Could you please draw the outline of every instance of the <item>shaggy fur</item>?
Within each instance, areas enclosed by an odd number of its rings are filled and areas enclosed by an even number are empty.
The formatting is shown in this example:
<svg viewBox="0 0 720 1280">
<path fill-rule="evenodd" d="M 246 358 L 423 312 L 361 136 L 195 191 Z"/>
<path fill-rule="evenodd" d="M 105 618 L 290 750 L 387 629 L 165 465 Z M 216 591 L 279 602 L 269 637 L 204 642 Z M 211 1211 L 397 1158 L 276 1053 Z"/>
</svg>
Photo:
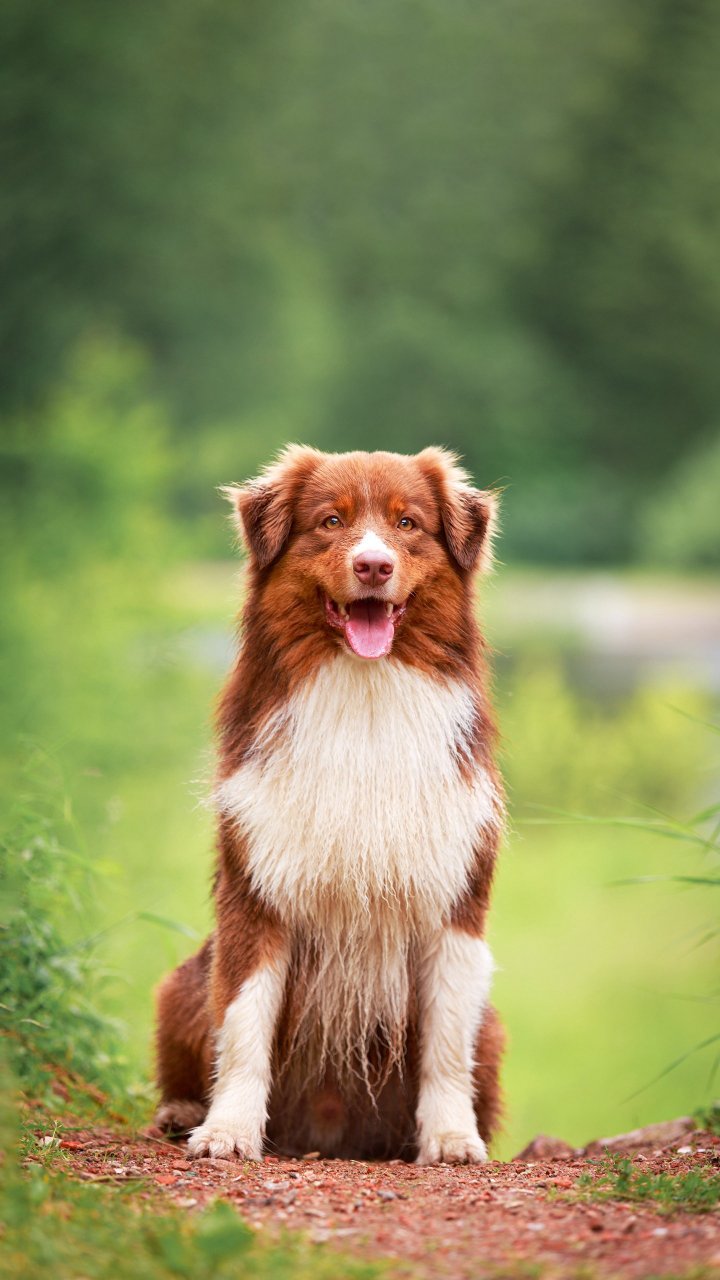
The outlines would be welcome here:
<svg viewBox="0 0 720 1280">
<path fill-rule="evenodd" d="M 503 1035 L 488 1001 L 492 964 L 484 929 L 502 811 L 501 785 L 492 760 L 493 726 L 484 683 L 483 646 L 474 618 L 472 582 L 476 568 L 488 566 L 494 495 L 474 490 L 450 454 L 430 449 L 411 459 L 389 454 L 328 455 L 293 447 L 256 482 L 229 491 L 251 558 L 239 657 L 220 704 L 220 763 L 214 795 L 219 831 L 215 889 L 217 929 L 200 953 L 164 981 L 158 1001 L 158 1121 L 166 1128 L 191 1128 L 190 1153 L 260 1157 L 265 1139 L 292 1153 L 310 1148 L 348 1156 L 415 1156 L 423 1162 L 482 1159 L 499 1115 L 498 1069 Z"/>
</svg>

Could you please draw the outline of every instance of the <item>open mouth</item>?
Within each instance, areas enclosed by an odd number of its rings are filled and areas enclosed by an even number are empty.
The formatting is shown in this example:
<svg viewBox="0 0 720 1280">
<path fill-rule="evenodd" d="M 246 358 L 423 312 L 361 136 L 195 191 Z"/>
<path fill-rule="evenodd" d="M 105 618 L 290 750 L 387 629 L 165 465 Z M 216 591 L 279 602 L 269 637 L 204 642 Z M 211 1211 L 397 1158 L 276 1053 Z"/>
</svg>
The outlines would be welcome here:
<svg viewBox="0 0 720 1280">
<path fill-rule="evenodd" d="M 398 604 L 372 597 L 368 597 L 351 601 L 344 605 L 325 596 L 325 613 L 328 624 L 342 633 L 352 651 L 358 656 L 364 658 L 379 658 L 387 655 L 392 647 L 395 629 L 405 613 L 408 601 Z"/>
</svg>

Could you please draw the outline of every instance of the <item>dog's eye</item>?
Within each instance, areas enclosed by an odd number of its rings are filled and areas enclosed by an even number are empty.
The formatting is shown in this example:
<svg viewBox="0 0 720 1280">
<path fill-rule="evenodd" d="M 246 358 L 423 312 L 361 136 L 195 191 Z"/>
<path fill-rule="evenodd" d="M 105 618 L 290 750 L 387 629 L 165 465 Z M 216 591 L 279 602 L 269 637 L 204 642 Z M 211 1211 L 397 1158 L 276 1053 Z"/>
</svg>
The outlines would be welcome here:
<svg viewBox="0 0 720 1280">
<path fill-rule="evenodd" d="M 404 517 L 400 519 L 397 527 L 404 530 L 410 530 L 415 527 L 415 523 L 410 517 Z"/>
<path fill-rule="evenodd" d="M 323 525 L 325 528 L 332 529 L 342 527 L 342 522 L 337 515 L 330 515 L 323 521 Z"/>
</svg>

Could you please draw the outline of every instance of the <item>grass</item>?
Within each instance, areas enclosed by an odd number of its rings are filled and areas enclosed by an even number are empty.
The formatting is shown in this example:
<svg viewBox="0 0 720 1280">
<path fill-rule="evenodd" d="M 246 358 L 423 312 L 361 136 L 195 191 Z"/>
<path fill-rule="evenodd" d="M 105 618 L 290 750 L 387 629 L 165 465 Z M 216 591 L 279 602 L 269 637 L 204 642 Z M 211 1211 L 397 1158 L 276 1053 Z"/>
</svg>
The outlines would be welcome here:
<svg viewBox="0 0 720 1280">
<path fill-rule="evenodd" d="M 273 1241 L 256 1234 L 226 1202 L 216 1201 L 199 1215 L 165 1207 L 160 1212 L 152 1200 L 140 1199 L 136 1188 L 118 1189 L 77 1185 L 45 1165 L 32 1166 L 24 1179 L 14 1178 L 4 1192 L 2 1204 L 3 1233 L 0 1242 L 1 1273 L 9 1280 L 39 1280 L 50 1275 L 67 1280 L 162 1280 L 211 1280 L 240 1275 L 246 1280 L 334 1280 L 339 1274 L 351 1280 L 375 1280 L 388 1272 L 385 1264 L 354 1261 L 296 1235 Z"/>
<path fill-rule="evenodd" d="M 694 1113 L 694 1119 L 699 1129 L 705 1130 L 717 1136 L 720 1136 L 720 1102 L 715 1102 L 709 1106 L 700 1108 Z"/>
<path fill-rule="evenodd" d="M 102 1011 L 105 985 L 110 976 L 98 961 L 90 920 L 101 877 L 97 864 L 80 848 L 69 804 L 33 769 L 30 796 L 19 791 L 1 844 L 3 907 L 0 923 L 0 1004 L 3 1032 L 15 1073 L 25 1088 L 36 1098 L 62 1081 L 62 1088 L 99 1099 L 103 1088 L 117 1095 L 122 1091 L 126 1064 L 120 1051 L 121 1027 Z"/>
<path fill-rule="evenodd" d="M 511 1033 L 505 1077 L 509 1119 L 497 1154 L 509 1156 L 542 1129 L 577 1143 L 711 1103 L 706 1056 L 692 1057 L 665 1078 L 638 1094 L 678 1052 L 707 1038 L 709 1006 L 702 1000 L 717 969 L 717 938 L 700 944 L 710 925 L 706 891 L 667 883 L 617 887 L 619 879 L 677 873 L 677 848 L 635 828 L 528 824 L 539 803 L 603 814 L 638 811 L 625 797 L 692 812 L 710 754 L 701 728 L 671 710 L 670 702 L 701 714 L 698 698 L 678 688 L 645 690 L 607 707 L 573 693 L 555 666 L 527 657 L 497 688 L 514 827 L 502 858 L 491 920 L 491 939 L 499 965 L 495 996 Z M 148 584 L 108 569 L 102 591 L 97 567 L 42 599 L 32 583 L 16 591 L 32 640 L 30 674 L 23 682 L 6 682 L 10 726 L 33 733 L 58 798 L 73 820 L 65 842 L 88 862 L 94 890 L 85 916 L 66 909 L 62 927 L 73 944 L 95 936 L 92 971 L 103 975 L 93 1007 L 122 1025 L 123 1078 L 143 1089 L 151 1068 L 152 989 L 163 973 L 189 953 L 210 925 L 209 888 L 213 838 L 211 814 L 201 801 L 211 769 L 210 710 L 226 669 L 237 590 L 235 565 L 190 565 L 170 575 L 164 566 Z M 26 772 L 17 770 L 17 735 L 0 761 L 0 793 L 14 804 L 19 792 L 32 796 Z M 76 611 L 84 621 L 71 646 L 63 619 Z M 698 864 L 690 848 L 684 858 L 690 875 Z"/>
<path fill-rule="evenodd" d="M 132 752 L 125 731 L 133 707 L 141 716 L 148 687 L 142 682 L 120 723 L 108 727 L 104 768 L 92 767 L 94 739 L 79 740 L 63 753 L 73 759 L 78 805 L 71 804 L 56 754 L 34 753 L 35 767 L 15 786 L 12 817 L 3 845 L 2 1001 L 7 1045 L 15 1074 L 34 1097 L 45 1097 L 47 1117 L 66 1107 L 88 1118 L 111 1108 L 141 1116 L 150 1104 L 143 1086 L 148 1071 L 149 995 L 153 977 L 190 948 L 205 924 L 206 905 L 197 889 L 205 881 L 210 837 L 208 814 L 194 810 L 186 780 L 196 750 L 194 736 L 216 673 L 198 675 L 186 650 L 156 681 L 145 740 Z M 664 884 L 650 886 L 640 929 L 633 897 L 608 886 L 637 854 L 636 832 L 609 843 L 601 827 L 582 833 L 583 858 L 575 857 L 577 833 L 530 826 L 510 847 L 498 885 L 496 947 L 504 962 L 497 993 L 515 1039 L 506 1080 L 515 1118 L 506 1150 L 542 1125 L 572 1137 L 574 1128 L 608 1131 L 624 1121 L 619 1091 L 657 1063 L 658 1045 L 691 1031 L 704 1008 L 686 1000 L 669 1004 L 671 1018 L 658 1017 L 653 1040 L 648 1036 L 649 992 L 626 988 L 629 964 L 635 981 L 655 984 L 654 1011 L 667 1009 L 666 981 L 680 982 L 677 930 L 698 928 L 696 898 L 683 897 L 681 914 Z M 72 1280 L 245 1276 L 259 1280 L 383 1276 L 385 1264 L 353 1262 L 295 1236 L 274 1242 L 259 1238 L 222 1202 L 195 1216 L 161 1206 L 149 1189 L 78 1186 L 64 1177 L 62 1155 L 52 1144 L 40 1148 L 27 1121 L 24 1139 L 36 1162 L 19 1178 L 9 1158 L 0 1212 L 2 1274 L 32 1280 L 50 1273 Z M 644 1189 L 660 1203 L 701 1208 L 714 1191 L 705 1183 Z M 707 961 L 702 948 L 693 950 L 681 980 L 699 982 Z M 687 1070 L 659 1084 L 666 1100 L 687 1091 Z M 523 714 L 537 715 L 538 686 L 526 685 Z M 660 955 L 650 940 L 660 928 L 676 942 Z M 657 1095 L 630 1107 L 657 1119 Z M 606 1092 L 608 1054 L 615 1054 L 614 1097 Z M 522 719 L 507 716 L 514 741 L 523 736 Z M 571 1099 L 576 1073 L 581 1073 L 586 1091 Z M 173 810 L 156 800 L 174 793 L 179 801 Z M 118 765 L 111 768 L 114 734 L 119 736 Z M 617 1180 L 591 1194 L 617 1194 Z M 529 998 L 527 975 L 532 974 L 538 999 Z M 5 1114 L 6 1139 L 18 1138 Z M 157 753 L 158 765 L 149 773 L 146 761 Z M 608 1125 L 595 1122 L 606 1106 Z M 552 998 L 562 974 L 562 998 Z"/>
<path fill-rule="evenodd" d="M 681 1210 L 694 1213 L 704 1213 L 713 1210 L 720 1202 L 720 1175 L 709 1165 L 702 1165 L 682 1173 L 653 1173 L 637 1167 L 629 1158 L 612 1157 L 596 1171 L 583 1174 L 578 1183 L 580 1190 L 593 1200 L 616 1200 L 632 1202 L 650 1202 L 666 1213 Z"/>
</svg>

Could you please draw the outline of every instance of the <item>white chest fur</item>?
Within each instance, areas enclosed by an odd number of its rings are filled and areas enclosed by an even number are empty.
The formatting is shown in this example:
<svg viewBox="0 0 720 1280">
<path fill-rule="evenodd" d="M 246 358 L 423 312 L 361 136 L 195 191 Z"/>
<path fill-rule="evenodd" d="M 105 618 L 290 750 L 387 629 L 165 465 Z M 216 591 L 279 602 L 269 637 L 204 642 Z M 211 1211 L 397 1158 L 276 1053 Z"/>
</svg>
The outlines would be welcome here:
<svg viewBox="0 0 720 1280">
<path fill-rule="evenodd" d="M 442 682 L 388 658 L 374 663 L 341 654 L 325 666 L 267 724 L 251 758 L 217 789 L 216 803 L 244 832 L 253 886 L 288 925 L 301 956 L 312 949 L 314 975 L 309 996 L 315 1025 L 320 1027 L 322 1061 L 328 1051 L 347 1062 L 380 1023 L 392 1040 L 404 1025 L 408 996 L 408 965 L 413 951 L 437 934 L 464 889 L 481 827 L 499 821 L 499 802 L 490 778 L 479 769 L 470 783 L 461 776 L 457 760 L 474 727 L 471 691 L 461 682 Z"/>
<path fill-rule="evenodd" d="M 460 682 L 442 682 L 390 659 L 372 663 L 341 655 L 325 666 L 266 726 L 256 754 L 220 786 L 216 797 L 219 809 L 234 818 L 247 837 L 250 868 L 256 890 L 289 921 L 321 924 L 327 913 L 344 903 L 354 914 L 397 903 L 419 929 L 438 925 L 464 887 L 479 828 L 497 819 L 497 798 L 489 778 L 480 770 L 469 785 L 458 771 L 458 756 L 472 731 L 473 707 L 470 691 Z"/>
</svg>

